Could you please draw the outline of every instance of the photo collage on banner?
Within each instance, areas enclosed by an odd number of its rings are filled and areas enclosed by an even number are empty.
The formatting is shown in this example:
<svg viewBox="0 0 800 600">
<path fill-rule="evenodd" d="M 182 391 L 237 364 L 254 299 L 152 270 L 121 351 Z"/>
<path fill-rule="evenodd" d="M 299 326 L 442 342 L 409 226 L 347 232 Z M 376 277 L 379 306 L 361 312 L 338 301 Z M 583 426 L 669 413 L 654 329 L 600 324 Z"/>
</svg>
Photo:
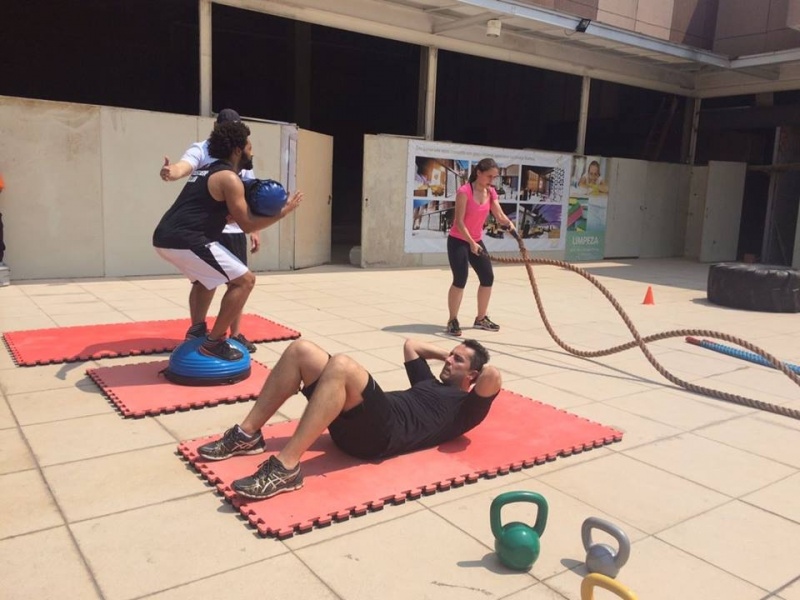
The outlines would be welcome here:
<svg viewBox="0 0 800 600">
<path fill-rule="evenodd" d="M 609 188 L 607 181 L 607 172 L 608 162 L 605 157 L 575 156 L 573 160 L 570 184 L 568 213 L 566 227 L 567 231 L 565 259 L 570 262 L 603 260 L 604 249 Z"/>
<path fill-rule="evenodd" d="M 569 189 L 567 177 L 570 172 L 571 155 L 544 152 L 508 150 L 504 149 L 412 140 L 409 144 L 405 249 L 407 253 L 447 252 L 446 240 L 454 220 L 456 195 L 459 188 L 467 184 L 473 167 L 483 158 L 493 158 L 499 166 L 499 173 L 493 183 L 502 210 L 515 225 L 528 250 L 559 250 L 565 247 L 565 218 Z M 483 242 L 489 252 L 505 252 L 518 250 L 518 244 L 508 232 L 503 231 L 490 213 L 484 225 Z"/>
</svg>

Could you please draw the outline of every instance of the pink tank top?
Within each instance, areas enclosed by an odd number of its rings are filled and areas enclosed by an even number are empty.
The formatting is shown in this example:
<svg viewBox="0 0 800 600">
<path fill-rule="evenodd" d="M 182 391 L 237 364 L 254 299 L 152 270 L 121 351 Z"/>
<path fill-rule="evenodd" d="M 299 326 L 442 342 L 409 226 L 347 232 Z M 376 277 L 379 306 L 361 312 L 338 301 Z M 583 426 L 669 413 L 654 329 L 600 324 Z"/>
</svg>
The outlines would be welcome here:
<svg viewBox="0 0 800 600">
<path fill-rule="evenodd" d="M 468 183 L 457 189 L 457 193 L 464 193 L 467 197 L 466 209 L 464 216 L 464 225 L 471 236 L 476 242 L 482 239 L 483 228 L 490 209 L 491 203 L 497 201 L 497 191 L 493 188 L 489 186 L 489 200 L 483 204 L 478 204 L 474 199 L 472 185 Z M 462 240 L 467 241 L 461 233 L 455 223 L 450 230 L 449 235 Z"/>
</svg>

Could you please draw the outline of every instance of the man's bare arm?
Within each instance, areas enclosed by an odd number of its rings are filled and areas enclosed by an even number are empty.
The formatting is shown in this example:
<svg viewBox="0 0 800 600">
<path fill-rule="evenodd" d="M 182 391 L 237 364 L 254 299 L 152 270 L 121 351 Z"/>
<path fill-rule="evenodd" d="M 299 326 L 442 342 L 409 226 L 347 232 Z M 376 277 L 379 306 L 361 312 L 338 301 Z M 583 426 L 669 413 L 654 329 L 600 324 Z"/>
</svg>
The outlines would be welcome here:
<svg viewBox="0 0 800 600">
<path fill-rule="evenodd" d="M 295 210 L 299 205 L 303 198 L 302 192 L 292 192 L 279 214 L 272 217 L 265 217 L 253 215 L 249 210 L 244 195 L 244 187 L 240 178 L 233 171 L 220 171 L 212 175 L 209 179 L 209 192 L 215 200 L 226 202 L 230 214 L 233 219 L 242 229 L 245 233 L 249 233 L 261 230 L 275 223 Z"/>
<path fill-rule="evenodd" d="M 502 384 L 502 377 L 499 371 L 496 367 L 489 365 L 485 365 L 482 369 L 472 390 L 473 392 L 482 397 L 492 397 L 500 391 Z"/>
<path fill-rule="evenodd" d="M 449 356 L 449 352 L 434 345 L 419 340 L 407 339 L 404 344 L 403 353 L 404 351 L 404 361 L 408 362 L 418 358 L 439 360 L 444 361 Z"/>
<path fill-rule="evenodd" d="M 165 162 L 160 171 L 160 177 L 165 181 L 175 181 L 187 176 L 193 172 L 193 166 L 188 162 L 183 160 L 170 165 L 169 158 L 165 156 L 164 159 Z"/>
</svg>

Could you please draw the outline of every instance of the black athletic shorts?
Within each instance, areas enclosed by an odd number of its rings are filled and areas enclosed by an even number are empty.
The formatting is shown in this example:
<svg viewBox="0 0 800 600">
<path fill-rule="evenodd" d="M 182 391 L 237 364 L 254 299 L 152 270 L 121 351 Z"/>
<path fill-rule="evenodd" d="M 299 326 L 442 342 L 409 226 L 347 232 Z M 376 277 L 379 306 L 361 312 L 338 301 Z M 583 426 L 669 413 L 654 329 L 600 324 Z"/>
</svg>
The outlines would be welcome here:
<svg viewBox="0 0 800 600">
<path fill-rule="evenodd" d="M 248 241 L 246 233 L 223 233 L 220 241 L 221 245 L 225 247 L 245 265 L 248 265 Z"/>
<path fill-rule="evenodd" d="M 346 453 L 359 458 L 368 459 L 378 458 L 384 454 L 388 447 L 390 439 L 391 413 L 388 399 L 383 391 L 370 375 L 366 386 L 362 394 L 363 402 L 352 409 L 342 413 L 329 425 L 328 430 L 336 446 Z M 316 381 L 300 390 L 309 400 L 316 386 Z"/>
</svg>

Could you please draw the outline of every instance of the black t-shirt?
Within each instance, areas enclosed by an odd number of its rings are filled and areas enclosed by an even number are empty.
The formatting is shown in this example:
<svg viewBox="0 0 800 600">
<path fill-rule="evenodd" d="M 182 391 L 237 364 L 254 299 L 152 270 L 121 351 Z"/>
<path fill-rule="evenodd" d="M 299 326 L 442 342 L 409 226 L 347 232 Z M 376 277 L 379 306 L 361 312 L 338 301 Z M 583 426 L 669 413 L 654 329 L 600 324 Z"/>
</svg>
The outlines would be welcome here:
<svg viewBox="0 0 800 600">
<path fill-rule="evenodd" d="M 390 441 L 384 456 L 389 456 L 435 446 L 455 438 L 469 431 L 482 422 L 488 413 L 495 396 L 481 397 L 472 391 L 465 392 L 455 387 L 445 385 L 435 378 L 427 362 L 421 358 L 404 363 L 412 387 L 404 391 L 386 392 L 393 417 L 390 422 Z"/>
<path fill-rule="evenodd" d="M 153 245 L 159 248 L 188 249 L 205 245 L 213 241 L 219 241 L 227 220 L 228 211 L 226 202 L 214 200 L 208 189 L 208 180 L 213 173 L 226 170 L 233 171 L 232 165 L 224 161 L 218 161 L 193 172 L 176 200 L 160 221 L 153 234 Z"/>
</svg>

